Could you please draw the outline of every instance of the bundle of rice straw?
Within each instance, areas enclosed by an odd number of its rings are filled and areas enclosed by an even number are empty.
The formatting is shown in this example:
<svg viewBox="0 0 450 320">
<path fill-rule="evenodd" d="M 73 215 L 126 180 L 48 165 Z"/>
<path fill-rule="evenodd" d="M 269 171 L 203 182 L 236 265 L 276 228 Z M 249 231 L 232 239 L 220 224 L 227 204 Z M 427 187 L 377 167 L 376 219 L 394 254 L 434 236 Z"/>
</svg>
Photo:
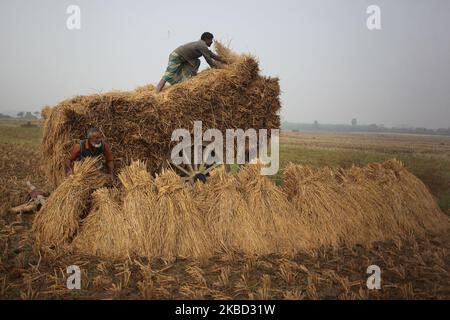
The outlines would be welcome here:
<svg viewBox="0 0 450 320">
<path fill-rule="evenodd" d="M 356 230 L 361 229 L 361 223 L 367 222 L 369 228 L 364 231 L 365 233 L 374 231 L 370 228 L 370 220 L 365 221 L 359 208 L 367 203 L 358 203 L 349 195 L 348 190 L 342 189 L 336 181 L 333 171 L 328 167 L 322 168 L 318 173 L 308 167 L 302 166 L 288 166 L 285 170 L 285 189 L 289 198 L 295 206 L 299 217 L 305 224 L 316 246 L 329 245 L 338 245 L 344 238 L 347 242 L 351 238 L 357 242 L 368 236 Z M 365 201 L 371 204 L 370 197 L 377 199 L 376 190 L 373 189 L 374 193 L 363 193 L 366 197 Z M 296 192 L 289 192 L 292 190 L 299 190 Z"/>
<path fill-rule="evenodd" d="M 219 44 L 218 47 L 231 63 L 220 68 L 204 70 L 194 77 L 184 82 L 168 88 L 159 94 L 155 94 L 154 86 L 145 86 L 130 92 L 112 92 L 88 96 L 78 96 L 62 102 L 50 110 L 46 109 L 42 148 L 43 167 L 48 178 L 55 187 L 63 181 L 64 173 L 64 159 L 71 146 L 84 137 L 88 128 L 96 126 L 104 133 L 110 145 L 116 160 L 116 167 L 119 169 L 131 163 L 134 158 L 145 161 L 151 174 L 156 173 L 167 158 L 172 146 L 171 139 L 172 132 L 180 127 L 192 131 L 194 121 L 202 121 L 203 130 L 213 128 L 222 130 L 239 128 L 245 130 L 250 128 L 259 129 L 274 129 L 280 127 L 279 111 L 281 107 L 279 82 L 277 78 L 270 78 L 259 75 L 258 63 L 254 57 L 247 55 L 237 55 Z"/>
<path fill-rule="evenodd" d="M 154 214 L 150 216 L 149 230 L 152 246 L 158 251 L 156 255 L 168 259 L 172 259 L 178 256 L 198 258 L 202 259 L 211 256 L 213 252 L 213 247 L 211 241 L 211 236 L 206 225 L 204 223 L 192 195 L 189 190 L 178 175 L 171 170 L 166 170 L 156 178 L 155 183 L 158 193 Z"/>
<path fill-rule="evenodd" d="M 140 256 L 151 257 L 156 256 L 159 250 L 155 246 L 153 240 L 154 234 L 151 233 L 151 218 L 156 214 L 155 209 L 156 194 L 154 188 L 154 181 L 146 168 L 146 164 L 141 161 L 135 161 L 130 165 L 123 168 L 119 174 L 119 178 L 124 188 L 123 208 L 122 208 L 126 221 L 123 228 L 130 231 L 131 252 Z"/>
<path fill-rule="evenodd" d="M 207 184 L 197 183 L 193 186 L 194 193 L 206 225 L 210 229 L 213 240 L 214 247 L 218 249 L 223 248 L 227 250 L 242 251 L 249 254 L 260 254 L 266 252 L 269 245 L 268 240 L 261 231 L 256 229 L 257 225 L 253 213 L 253 209 L 249 207 L 243 195 L 238 190 L 238 184 L 234 176 L 226 173 L 225 168 L 213 170 Z"/>
<path fill-rule="evenodd" d="M 98 256 L 106 258 L 127 258 L 132 250 L 132 244 L 131 237 L 132 231 L 128 220 L 125 216 L 120 201 L 120 195 L 118 189 L 112 189 L 102 188 L 97 190 L 92 194 L 93 200 L 92 208 L 89 214 L 82 224 L 80 231 L 72 243 L 74 249 L 79 253 Z"/>
<path fill-rule="evenodd" d="M 252 164 L 244 167 L 237 173 L 237 180 L 240 185 L 240 190 L 247 202 L 248 207 L 252 209 L 252 218 L 255 225 L 254 229 L 262 235 L 266 240 L 266 244 L 265 253 L 276 252 L 292 253 L 300 249 L 305 249 L 310 247 L 309 236 L 302 222 L 289 202 L 285 194 L 268 178 L 260 174 L 261 164 Z"/>
<path fill-rule="evenodd" d="M 92 190 L 102 187 L 107 181 L 106 175 L 101 172 L 97 169 L 98 159 L 91 158 L 87 158 L 81 162 L 76 162 L 74 166 L 74 174 L 68 177 L 50 196 L 42 208 L 36 216 L 34 220 L 32 230 L 36 239 L 36 243 L 40 246 L 57 246 L 65 244 L 71 241 L 78 229 L 80 220 L 80 216 L 87 208 Z"/>
<path fill-rule="evenodd" d="M 370 180 L 378 184 L 378 187 L 382 190 L 385 201 L 391 205 L 393 212 L 397 212 L 394 217 L 399 228 L 407 231 L 416 233 L 435 232 L 442 232 L 448 230 L 450 225 L 450 221 L 446 215 L 441 211 L 436 201 L 423 182 L 407 170 L 402 162 L 392 159 L 382 164 L 374 163 L 368 165 L 359 177 L 364 174 L 365 181 Z M 352 171 L 347 175 L 351 176 Z M 359 170 L 354 167 L 353 169 Z"/>
<path fill-rule="evenodd" d="M 441 232 L 450 228 L 449 219 L 442 213 L 431 195 L 422 182 L 404 168 L 403 164 L 394 159 L 383 164 L 372 164 L 363 168 L 353 167 L 347 170 L 341 169 L 334 170 L 329 168 L 315 169 L 305 166 L 292 164 L 287 166 L 284 173 L 284 189 L 307 227 L 316 246 L 367 244 L 381 240 L 403 237 L 411 233 L 420 234 L 427 232 Z"/>
</svg>

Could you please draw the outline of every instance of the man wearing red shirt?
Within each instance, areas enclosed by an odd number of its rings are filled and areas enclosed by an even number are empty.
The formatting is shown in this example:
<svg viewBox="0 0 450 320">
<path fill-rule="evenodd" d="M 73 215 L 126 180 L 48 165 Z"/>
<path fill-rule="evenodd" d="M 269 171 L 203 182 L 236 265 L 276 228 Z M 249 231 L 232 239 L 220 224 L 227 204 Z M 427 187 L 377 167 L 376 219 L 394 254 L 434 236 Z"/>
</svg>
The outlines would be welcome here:
<svg viewBox="0 0 450 320">
<path fill-rule="evenodd" d="M 80 141 L 80 143 L 73 146 L 71 150 L 70 155 L 66 162 L 67 170 L 69 175 L 73 174 L 73 165 L 75 161 L 79 161 L 87 157 L 103 157 L 106 164 L 106 172 L 110 175 L 112 180 L 114 180 L 114 163 L 112 154 L 109 145 L 104 141 L 103 136 L 99 129 L 95 128 L 90 128 L 87 133 L 87 139 Z M 104 167 L 103 161 L 102 163 L 101 161 L 99 169 L 103 169 Z"/>
</svg>

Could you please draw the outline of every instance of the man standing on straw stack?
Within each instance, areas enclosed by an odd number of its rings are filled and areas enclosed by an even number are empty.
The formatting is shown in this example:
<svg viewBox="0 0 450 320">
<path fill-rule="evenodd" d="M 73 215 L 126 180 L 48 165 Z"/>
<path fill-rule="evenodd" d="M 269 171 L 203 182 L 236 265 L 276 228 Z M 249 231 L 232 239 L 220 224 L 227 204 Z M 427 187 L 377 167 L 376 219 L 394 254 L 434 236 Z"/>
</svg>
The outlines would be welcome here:
<svg viewBox="0 0 450 320">
<path fill-rule="evenodd" d="M 163 77 L 156 88 L 156 92 L 160 92 L 164 87 L 167 81 L 172 85 L 180 83 L 197 74 L 200 64 L 199 58 L 203 56 L 209 65 L 213 68 L 217 67 L 216 61 L 223 63 L 227 63 L 226 61 L 208 49 L 212 45 L 214 37 L 211 33 L 205 31 L 202 35 L 200 40 L 183 45 L 174 50 L 170 55 L 167 69 Z"/>
<path fill-rule="evenodd" d="M 67 171 L 69 175 L 73 174 L 73 166 L 75 161 L 80 161 L 87 157 L 91 157 L 95 158 L 98 157 L 103 156 L 106 164 L 106 172 L 110 175 L 112 181 L 114 181 L 114 163 L 112 154 L 109 145 L 103 141 L 103 136 L 99 129 L 95 128 L 90 128 L 87 133 L 87 139 L 80 141 L 80 143 L 73 146 L 69 157 L 66 162 Z M 105 167 L 101 161 L 98 170 L 104 170 Z"/>
</svg>

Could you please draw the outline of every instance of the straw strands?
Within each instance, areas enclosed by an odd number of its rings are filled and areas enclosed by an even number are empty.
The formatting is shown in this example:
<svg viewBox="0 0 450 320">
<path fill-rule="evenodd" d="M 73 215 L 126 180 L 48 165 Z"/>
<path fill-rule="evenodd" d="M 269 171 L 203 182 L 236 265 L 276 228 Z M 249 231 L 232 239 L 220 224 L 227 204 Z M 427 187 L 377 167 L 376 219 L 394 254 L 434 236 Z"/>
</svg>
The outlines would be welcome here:
<svg viewBox="0 0 450 320">
<path fill-rule="evenodd" d="M 164 171 L 154 182 L 146 168 L 145 162 L 137 161 L 122 169 L 119 178 L 123 185 L 122 200 L 116 198 L 120 193 L 116 190 L 100 189 L 94 193 L 94 207 L 83 225 L 82 230 L 74 242 L 74 249 L 86 254 L 114 257 L 125 257 L 131 255 L 146 257 L 161 257 L 171 261 L 178 256 L 189 256 L 197 258 L 203 258 L 212 255 L 212 246 L 208 231 L 193 200 L 191 193 L 184 185 L 179 176 L 172 171 Z M 113 199 L 108 200 L 108 196 L 112 195 Z"/>
<path fill-rule="evenodd" d="M 36 239 L 37 244 L 41 246 L 56 246 L 69 243 L 79 228 L 80 217 L 87 208 L 92 190 L 103 186 L 107 181 L 106 176 L 97 170 L 98 159 L 88 158 L 83 161 L 75 163 L 74 170 L 74 174 L 68 177 L 50 196 L 35 218 L 32 229 Z"/>
<path fill-rule="evenodd" d="M 316 245 L 336 246 L 341 245 L 367 244 L 375 241 L 402 237 L 409 234 L 423 234 L 427 232 L 442 232 L 449 229 L 450 225 L 449 220 L 440 210 L 432 196 L 420 180 L 406 170 L 401 162 L 395 160 L 391 160 L 382 164 L 371 164 L 363 168 L 353 167 L 347 170 L 339 169 L 334 170 L 329 168 L 315 169 L 305 166 L 291 164 L 284 171 L 284 190 L 294 205 L 297 213 L 305 223 Z"/>
<path fill-rule="evenodd" d="M 213 247 L 210 240 L 211 236 L 208 227 L 204 222 L 194 200 L 193 196 L 177 174 L 170 170 L 166 170 L 156 178 L 155 183 L 158 193 L 158 197 L 155 208 L 155 215 L 151 216 L 150 227 L 150 232 L 153 236 L 154 241 L 153 244 L 158 250 L 157 255 L 170 259 L 180 256 L 202 258 L 212 255 L 213 251 Z"/>
<path fill-rule="evenodd" d="M 281 189 L 276 186 L 269 178 L 260 175 L 261 164 L 246 165 L 238 174 L 236 178 L 240 185 L 240 190 L 246 199 L 248 207 L 251 208 L 252 216 L 252 220 L 255 225 L 255 229 L 263 235 L 266 243 L 265 253 L 274 252 L 285 252 L 285 253 L 307 248 L 309 245 L 308 235 L 305 231 L 303 223 L 289 202 L 286 196 Z"/>
<path fill-rule="evenodd" d="M 235 177 L 226 173 L 223 167 L 213 171 L 211 176 L 207 184 L 198 183 L 192 187 L 196 199 L 202 212 L 202 216 L 211 233 L 213 243 L 215 248 L 225 248 L 237 251 L 242 251 L 248 253 L 263 253 L 268 251 L 270 246 L 268 240 L 265 236 L 264 231 L 257 228 L 257 222 L 253 214 L 253 210 L 249 206 L 244 195 L 238 189 L 238 184 Z"/>
<path fill-rule="evenodd" d="M 123 258 L 129 256 L 132 247 L 131 238 L 131 227 L 121 207 L 119 190 L 113 189 L 102 188 L 95 191 L 92 195 L 92 209 L 82 224 L 81 231 L 75 239 L 73 243 L 74 248 L 78 251 L 86 254 L 109 258 Z"/>
<path fill-rule="evenodd" d="M 130 166 L 124 167 L 118 176 L 124 188 L 123 206 L 122 209 L 125 215 L 127 224 L 126 223 L 125 228 L 130 230 L 130 251 L 141 256 L 153 256 L 157 254 L 157 249 L 154 245 L 152 239 L 153 235 L 150 230 L 150 218 L 154 215 L 155 209 L 156 194 L 154 190 L 153 179 L 147 171 L 145 162 L 140 161 L 135 161 Z"/>
<path fill-rule="evenodd" d="M 326 168 L 316 169 L 300 165 L 289 165 L 284 171 L 284 185 L 281 189 L 269 179 L 259 175 L 260 165 L 246 165 L 234 176 L 221 169 L 213 171 L 207 183 L 186 184 L 171 170 L 164 171 L 153 180 L 144 163 L 137 161 L 122 169 L 119 177 L 122 184 L 119 190 L 102 188 L 93 193 L 93 200 L 89 215 L 80 225 L 79 217 L 85 208 L 82 204 L 89 198 L 90 191 L 81 192 L 80 182 L 88 179 L 85 162 L 82 171 L 78 167 L 74 178 L 69 179 L 58 188 L 36 218 L 33 229 L 40 245 L 69 243 L 72 236 L 80 229 L 71 247 L 80 253 L 111 258 L 134 256 L 159 257 L 172 260 L 177 257 L 208 258 L 220 251 L 238 251 L 250 254 L 290 253 L 322 247 L 359 244 L 366 245 L 375 241 L 407 237 L 411 234 L 438 233 L 450 230 L 450 221 L 439 209 L 435 201 L 421 181 L 406 170 L 400 162 L 393 160 L 380 164 L 371 164 L 363 168 L 337 169 Z"/>
</svg>

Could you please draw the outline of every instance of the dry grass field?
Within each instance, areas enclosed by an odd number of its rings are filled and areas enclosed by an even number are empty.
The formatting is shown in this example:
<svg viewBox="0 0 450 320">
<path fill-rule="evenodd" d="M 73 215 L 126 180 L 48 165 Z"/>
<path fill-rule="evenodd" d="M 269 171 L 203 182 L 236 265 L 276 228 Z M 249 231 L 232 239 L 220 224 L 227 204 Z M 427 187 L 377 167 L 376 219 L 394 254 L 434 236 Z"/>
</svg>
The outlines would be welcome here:
<svg viewBox="0 0 450 320">
<path fill-rule="evenodd" d="M 9 208 L 22 202 L 27 192 L 25 183 L 27 179 L 43 190 L 51 190 L 41 172 L 39 155 L 40 127 L 22 128 L 19 123 L 0 123 L 0 298 L 5 299 L 450 299 L 450 235 L 438 235 L 410 236 L 405 239 L 377 242 L 369 245 L 307 250 L 293 254 L 247 255 L 238 251 L 225 251 L 204 261 L 180 257 L 173 261 L 158 258 L 150 260 L 139 258 L 109 260 L 78 254 L 62 254 L 47 250 L 35 250 L 30 232 L 34 215 L 17 215 L 6 212 Z M 450 138 L 403 135 L 334 134 L 282 132 L 280 151 L 282 170 L 274 179 L 280 185 L 283 168 L 290 162 L 321 168 L 325 166 L 350 168 L 352 164 L 362 165 L 396 158 L 402 161 L 409 170 L 423 181 L 446 214 L 450 209 Z M 82 290 L 68 290 L 66 286 L 66 267 L 77 264 L 82 270 Z M 382 269 L 382 290 L 374 291 L 366 289 L 367 267 L 376 264 Z"/>
</svg>

